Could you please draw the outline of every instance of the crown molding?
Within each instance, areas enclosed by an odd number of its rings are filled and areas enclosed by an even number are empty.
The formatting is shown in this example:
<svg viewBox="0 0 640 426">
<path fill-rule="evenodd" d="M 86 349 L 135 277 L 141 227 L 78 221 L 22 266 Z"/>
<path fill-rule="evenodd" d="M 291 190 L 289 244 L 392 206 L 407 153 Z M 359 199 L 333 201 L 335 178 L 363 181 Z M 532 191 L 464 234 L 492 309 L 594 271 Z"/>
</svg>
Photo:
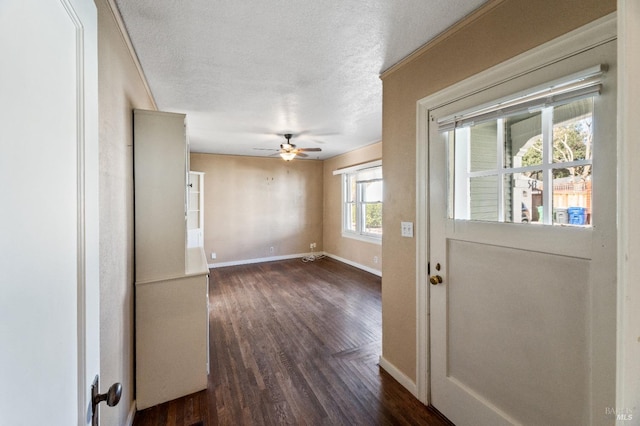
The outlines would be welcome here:
<svg viewBox="0 0 640 426">
<path fill-rule="evenodd" d="M 155 110 L 158 109 L 155 99 L 149 85 L 145 74 L 127 31 L 126 26 L 120 14 L 115 0 L 103 0 L 111 13 L 113 19 L 132 60 L 136 68 L 140 78 Z"/>
</svg>

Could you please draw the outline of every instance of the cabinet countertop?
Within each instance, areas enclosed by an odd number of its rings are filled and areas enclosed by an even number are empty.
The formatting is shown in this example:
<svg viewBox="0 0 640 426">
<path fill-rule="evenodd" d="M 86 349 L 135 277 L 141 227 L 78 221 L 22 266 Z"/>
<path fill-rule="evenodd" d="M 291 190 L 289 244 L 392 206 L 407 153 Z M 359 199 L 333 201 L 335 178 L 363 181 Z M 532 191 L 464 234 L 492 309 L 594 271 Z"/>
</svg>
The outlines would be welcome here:
<svg viewBox="0 0 640 426">
<path fill-rule="evenodd" d="M 187 249 L 186 258 L 186 268 L 185 273 L 180 275 L 159 277 L 155 279 L 144 281 L 137 281 L 135 285 L 148 285 L 180 279 L 188 277 L 209 275 L 209 271 L 203 247 L 193 247 Z"/>
</svg>

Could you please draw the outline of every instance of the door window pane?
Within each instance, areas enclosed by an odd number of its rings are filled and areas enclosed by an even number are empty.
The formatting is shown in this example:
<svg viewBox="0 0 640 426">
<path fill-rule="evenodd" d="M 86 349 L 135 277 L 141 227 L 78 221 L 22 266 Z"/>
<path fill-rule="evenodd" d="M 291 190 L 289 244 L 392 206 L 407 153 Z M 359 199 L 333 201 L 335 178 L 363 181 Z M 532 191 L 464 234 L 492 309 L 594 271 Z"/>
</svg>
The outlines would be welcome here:
<svg viewBox="0 0 640 426">
<path fill-rule="evenodd" d="M 470 137 L 469 148 L 470 150 L 469 163 L 470 172 L 492 170 L 497 167 L 497 140 L 498 134 L 496 121 L 485 123 L 470 127 Z"/>
<path fill-rule="evenodd" d="M 498 177 L 494 175 L 492 176 L 472 177 L 469 182 L 470 194 L 470 219 L 484 221 L 498 221 Z"/>
<path fill-rule="evenodd" d="M 591 182 L 593 138 L 592 128 L 594 98 L 590 97 L 555 106 L 541 107 L 533 111 L 521 111 L 510 116 L 491 119 L 481 123 L 460 127 L 448 133 L 450 164 L 453 168 L 453 182 L 450 186 L 449 207 L 453 206 L 454 219 L 469 220 L 585 226 L 591 225 L 591 203 L 592 193 Z"/>
<path fill-rule="evenodd" d="M 505 175 L 504 192 L 504 222 L 523 223 L 539 222 L 543 214 L 542 210 L 543 200 L 543 176 L 541 171 L 523 173 L 515 173 Z"/>
<path fill-rule="evenodd" d="M 540 111 L 521 114 L 505 119 L 505 135 L 504 166 L 508 168 L 514 168 L 526 166 L 542 165 L 542 116 Z"/>
<path fill-rule="evenodd" d="M 583 179 L 577 179 L 570 177 L 554 178 L 553 191 L 553 196 L 554 224 L 587 225 L 591 225 L 591 210 L 592 186 L 591 171 L 589 168 L 588 175 Z"/>
<path fill-rule="evenodd" d="M 591 225 L 592 172 L 593 134 L 592 130 L 593 120 L 593 97 L 567 104 L 554 109 L 553 142 L 553 160 L 554 164 L 553 175 L 554 182 L 553 190 L 554 224 L 585 225 Z"/>
<path fill-rule="evenodd" d="M 558 163 L 592 159 L 592 150 L 593 136 L 592 132 L 593 104 L 593 98 L 588 98 L 554 108 L 553 115 L 553 162 Z M 580 167 L 572 167 L 563 173 L 579 176 L 585 171 L 585 166 Z"/>
</svg>

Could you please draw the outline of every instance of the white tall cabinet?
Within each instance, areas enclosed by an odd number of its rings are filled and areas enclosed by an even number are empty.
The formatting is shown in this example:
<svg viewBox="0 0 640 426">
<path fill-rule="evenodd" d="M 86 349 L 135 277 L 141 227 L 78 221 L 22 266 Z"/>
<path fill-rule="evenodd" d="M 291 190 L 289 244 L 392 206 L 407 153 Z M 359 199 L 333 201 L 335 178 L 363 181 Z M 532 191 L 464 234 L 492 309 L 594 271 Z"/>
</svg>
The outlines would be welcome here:
<svg viewBox="0 0 640 426">
<path fill-rule="evenodd" d="M 188 164 L 189 148 L 186 134 L 185 115 L 154 111 L 134 110 L 135 261 L 136 309 L 136 401 L 138 409 L 144 409 L 206 388 L 208 371 L 208 268 L 202 247 L 187 247 Z"/>
</svg>

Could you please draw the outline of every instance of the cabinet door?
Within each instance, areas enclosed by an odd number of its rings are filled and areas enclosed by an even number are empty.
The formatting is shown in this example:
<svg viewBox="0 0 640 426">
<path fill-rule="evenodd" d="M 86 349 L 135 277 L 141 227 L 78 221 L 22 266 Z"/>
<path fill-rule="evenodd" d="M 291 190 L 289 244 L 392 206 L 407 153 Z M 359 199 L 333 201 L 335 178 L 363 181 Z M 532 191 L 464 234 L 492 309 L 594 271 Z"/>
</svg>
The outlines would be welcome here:
<svg viewBox="0 0 640 426">
<path fill-rule="evenodd" d="M 185 247 L 186 243 L 185 220 L 186 155 L 187 149 L 185 122 L 185 115 L 165 112 L 135 110 L 134 123 L 135 220 L 136 254 L 136 282 L 144 282 L 184 275 L 185 269 Z"/>
<path fill-rule="evenodd" d="M 203 222 L 203 200 L 204 194 L 203 189 L 204 173 L 198 172 L 189 172 L 189 182 L 188 186 L 189 190 L 188 200 L 187 215 L 188 247 L 203 247 L 203 233 L 204 229 Z"/>
</svg>

